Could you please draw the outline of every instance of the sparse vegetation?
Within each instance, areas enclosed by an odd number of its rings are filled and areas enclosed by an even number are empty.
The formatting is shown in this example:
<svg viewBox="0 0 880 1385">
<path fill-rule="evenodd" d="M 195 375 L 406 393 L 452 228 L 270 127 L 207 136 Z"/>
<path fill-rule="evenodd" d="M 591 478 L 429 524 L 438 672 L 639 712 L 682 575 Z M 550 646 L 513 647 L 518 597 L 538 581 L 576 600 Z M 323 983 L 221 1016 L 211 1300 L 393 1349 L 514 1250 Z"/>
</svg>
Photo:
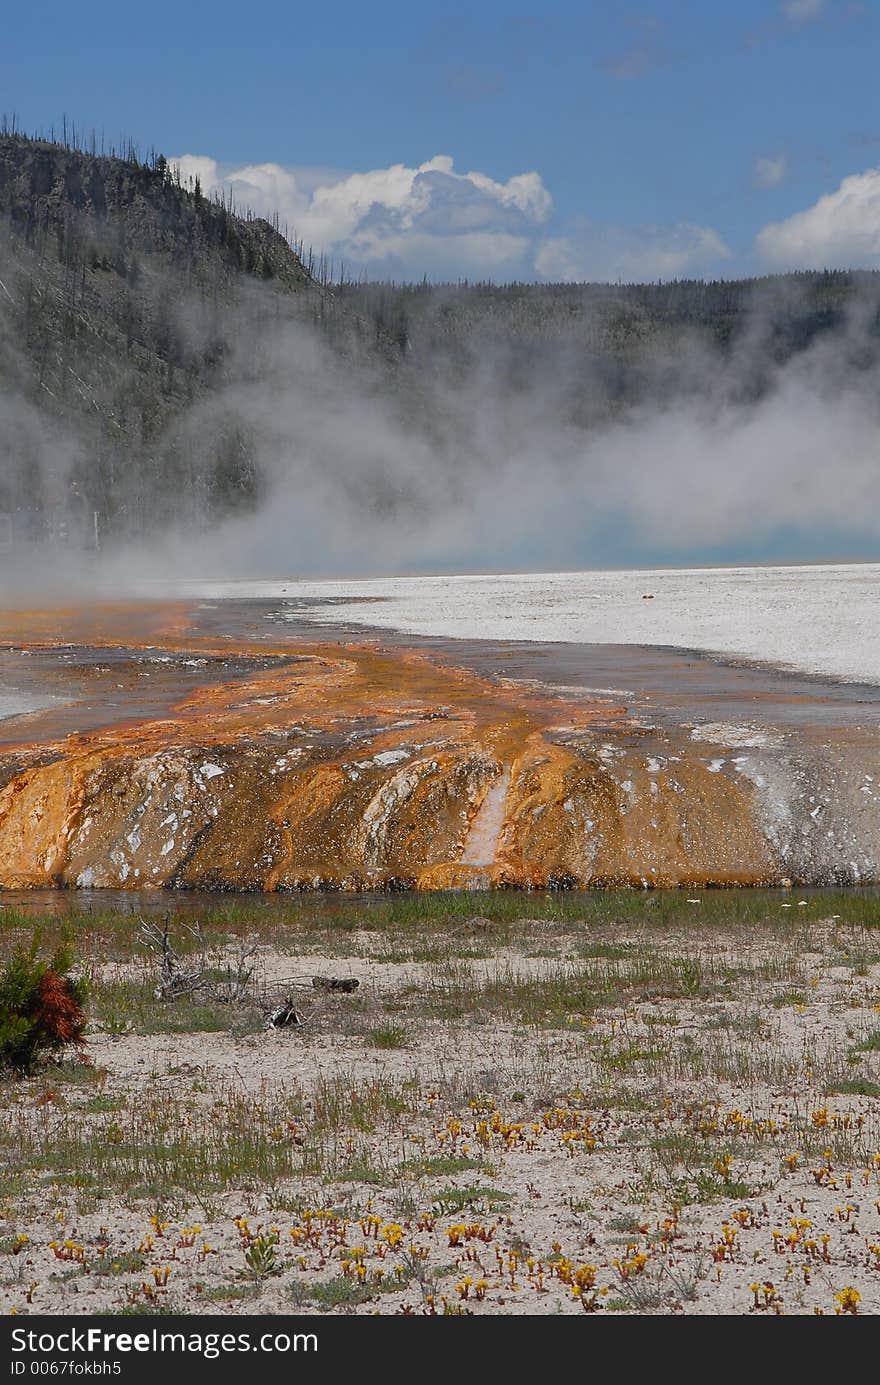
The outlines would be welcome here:
<svg viewBox="0 0 880 1385">
<path fill-rule="evenodd" d="M 368 1043 L 377 1048 L 384 1049 L 399 1049 L 407 1047 L 407 1032 L 404 1026 L 391 1024 L 385 1024 L 369 1030 L 366 1036 Z"/>
<path fill-rule="evenodd" d="M 524 1311 L 666 1313 L 720 1305 L 730 1312 L 868 1312 L 876 1306 L 876 1234 L 870 1211 L 880 1194 L 880 1073 L 873 1008 L 880 1004 L 880 965 L 847 968 L 839 958 L 872 956 L 863 943 L 877 907 L 873 895 L 812 895 L 793 926 L 780 913 L 780 895 L 735 892 L 707 895 L 698 928 L 676 895 L 485 897 L 485 956 L 460 956 L 458 923 L 470 899 L 440 898 L 213 906 L 205 910 L 193 963 L 219 975 L 248 949 L 261 973 L 291 972 L 290 953 L 326 976 L 325 954 L 351 958 L 346 973 L 373 977 L 354 994 L 315 991 L 313 1019 L 303 1031 L 246 1030 L 220 1001 L 207 1028 L 199 990 L 160 1000 L 133 920 L 91 918 L 80 939 L 93 975 L 93 1041 L 100 1063 L 87 1069 L 69 1061 L 36 1070 L 29 1082 L 0 1081 L 0 1152 L 5 1174 L 0 1211 L 0 1304 L 58 1312 L 69 1280 L 98 1293 L 109 1312 L 248 1311 L 396 1312 L 438 1314 Z M 0 925 L 12 945 L 22 945 L 25 921 L 3 910 Z M 390 960 L 389 937 L 408 940 L 406 959 Z M 534 947 L 537 926 L 555 951 Z"/>
</svg>

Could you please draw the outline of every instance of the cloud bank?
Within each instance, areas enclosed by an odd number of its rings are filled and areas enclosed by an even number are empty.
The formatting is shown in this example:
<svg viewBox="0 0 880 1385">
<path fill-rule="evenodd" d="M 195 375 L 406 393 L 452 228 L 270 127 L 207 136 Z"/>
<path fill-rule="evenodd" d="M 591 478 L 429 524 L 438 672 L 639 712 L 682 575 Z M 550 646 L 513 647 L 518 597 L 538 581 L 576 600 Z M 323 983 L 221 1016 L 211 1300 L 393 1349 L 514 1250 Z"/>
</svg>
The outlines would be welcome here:
<svg viewBox="0 0 880 1385">
<path fill-rule="evenodd" d="M 323 253 L 354 276 L 365 273 L 371 278 L 453 280 L 461 279 L 630 281 L 716 273 L 732 253 L 714 228 L 683 222 L 671 226 L 621 227 L 581 218 L 557 227 L 551 194 L 538 171 L 519 172 L 504 182 L 478 170 L 458 173 L 450 156 L 438 154 L 417 166 L 399 164 L 363 172 L 333 174 L 285 168 L 272 162 L 231 168 L 208 156 L 187 154 L 174 159 L 185 182 L 198 177 L 205 192 L 217 191 L 260 214 L 278 213 L 292 237 Z"/>
<path fill-rule="evenodd" d="M 277 211 L 293 237 L 372 277 L 510 277 L 521 270 L 533 239 L 552 211 L 552 199 L 538 172 L 524 172 L 501 182 L 480 171 L 457 172 L 451 157 L 439 154 L 415 167 L 399 164 L 360 173 L 341 174 L 312 184 L 311 176 L 273 164 L 257 164 L 223 171 L 212 157 L 185 155 L 176 160 L 184 180 L 199 175 L 203 188 L 232 194 L 236 203 L 262 213 Z"/>
<path fill-rule="evenodd" d="M 459 172 L 450 156 L 439 154 L 414 167 L 401 163 L 362 172 L 286 168 L 270 162 L 230 168 L 210 156 L 185 154 L 174 160 L 185 183 L 198 177 L 205 192 L 216 192 L 261 215 L 278 214 L 289 235 L 355 277 L 403 281 L 436 281 L 645 282 L 807 268 L 880 268 L 880 168 L 852 174 L 811 206 L 759 228 L 754 237 L 752 259 L 738 256 L 715 226 L 684 219 L 670 224 L 620 225 L 590 217 L 560 219 L 540 171 L 519 172 L 504 180 L 478 170 Z M 790 169 L 786 152 L 756 155 L 751 176 L 756 187 L 771 190 L 788 181 Z M 803 5 L 802 23 L 820 13 Z"/>
</svg>

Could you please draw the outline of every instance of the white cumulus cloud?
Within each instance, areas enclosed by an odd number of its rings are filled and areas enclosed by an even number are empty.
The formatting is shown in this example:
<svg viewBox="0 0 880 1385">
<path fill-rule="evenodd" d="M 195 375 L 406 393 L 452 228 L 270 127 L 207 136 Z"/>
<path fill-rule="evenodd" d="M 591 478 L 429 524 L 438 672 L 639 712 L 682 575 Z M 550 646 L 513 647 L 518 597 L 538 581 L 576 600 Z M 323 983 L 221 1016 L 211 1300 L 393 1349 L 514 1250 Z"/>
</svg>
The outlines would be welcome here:
<svg viewBox="0 0 880 1385">
<path fill-rule="evenodd" d="M 185 183 L 198 177 L 204 191 L 232 195 L 237 208 L 265 215 L 277 212 L 291 237 L 340 264 L 354 277 L 364 271 L 374 278 L 453 280 L 460 278 L 618 281 L 651 280 L 717 274 L 732 253 L 714 228 L 686 222 L 656 227 L 625 227 L 579 218 L 558 226 L 553 221 L 553 200 L 538 171 L 522 172 L 504 181 L 479 171 L 458 172 L 451 157 L 439 154 L 414 167 L 401 163 L 362 172 L 286 168 L 273 162 L 230 167 L 208 156 L 187 154 L 173 160 Z"/>
<path fill-rule="evenodd" d="M 413 168 L 402 163 L 364 172 L 323 176 L 316 182 L 313 175 L 270 163 L 223 169 L 213 158 L 187 154 L 173 160 L 185 181 L 198 175 L 205 191 L 231 192 L 239 206 L 261 214 L 277 212 L 295 238 L 348 264 L 352 271 L 399 277 L 459 277 L 524 273 L 532 241 L 552 210 L 552 199 L 538 172 L 523 172 L 503 182 L 479 171 L 457 172 L 452 158 L 440 154 Z"/>
<path fill-rule="evenodd" d="M 812 206 L 780 222 L 768 224 L 756 236 L 758 253 L 767 264 L 784 269 L 807 268 L 880 267 L 880 169 L 871 169 L 843 179 L 836 191 L 822 197 Z"/>
</svg>

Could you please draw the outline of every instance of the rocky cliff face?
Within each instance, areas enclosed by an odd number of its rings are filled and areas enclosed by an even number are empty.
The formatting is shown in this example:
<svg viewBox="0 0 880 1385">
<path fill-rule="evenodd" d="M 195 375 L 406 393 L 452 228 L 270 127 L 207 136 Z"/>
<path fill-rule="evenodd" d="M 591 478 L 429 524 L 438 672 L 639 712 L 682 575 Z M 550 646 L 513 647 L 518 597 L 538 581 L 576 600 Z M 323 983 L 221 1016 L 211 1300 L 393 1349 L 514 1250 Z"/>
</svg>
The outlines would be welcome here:
<svg viewBox="0 0 880 1385">
<path fill-rule="evenodd" d="M 713 729 L 714 741 L 695 741 L 683 730 L 646 726 L 609 702 L 567 701 L 536 690 L 499 684 L 426 656 L 364 645 L 280 646 L 272 652 L 264 644 L 238 652 L 262 657 L 263 666 L 245 678 L 184 694 L 166 715 L 40 740 L 40 715 L 29 719 L 31 739 L 7 747 L 5 785 L 0 794 L 0 885 L 280 890 L 297 888 L 368 889 L 481 886 L 704 885 L 855 882 L 880 879 L 880 757 L 876 735 L 836 733 L 812 744 L 808 735 L 755 736 L 749 744 L 724 745 L 724 724 Z M 162 646 L 206 658 L 219 653 L 204 640 L 176 633 L 164 636 Z"/>
</svg>

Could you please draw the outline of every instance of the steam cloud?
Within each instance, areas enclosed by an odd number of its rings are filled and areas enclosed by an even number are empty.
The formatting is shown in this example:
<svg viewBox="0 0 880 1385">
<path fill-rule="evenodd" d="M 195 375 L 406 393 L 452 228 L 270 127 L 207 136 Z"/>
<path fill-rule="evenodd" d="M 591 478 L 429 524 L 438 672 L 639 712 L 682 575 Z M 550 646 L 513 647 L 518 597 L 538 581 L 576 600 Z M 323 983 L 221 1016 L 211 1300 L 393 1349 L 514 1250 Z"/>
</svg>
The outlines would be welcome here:
<svg viewBox="0 0 880 1385">
<path fill-rule="evenodd" d="M 423 571 L 553 570 L 593 566 L 874 556 L 880 536 L 880 514 L 876 506 L 880 404 L 876 297 L 865 287 L 837 330 L 823 334 L 783 365 L 775 365 L 777 324 L 797 308 L 797 281 L 771 281 L 757 284 L 746 327 L 726 354 L 694 334 L 644 354 L 638 405 L 618 409 L 599 358 L 586 353 L 576 335 L 557 334 L 529 355 L 527 370 L 506 336 L 478 319 L 464 361 L 457 348 L 391 366 L 339 353 L 305 324 L 267 325 L 268 314 L 247 313 L 233 331 L 227 387 L 189 412 L 183 424 L 191 437 L 210 439 L 220 417 L 240 419 L 253 439 L 265 493 L 257 512 L 226 520 L 207 533 L 191 521 L 142 551 L 107 552 L 90 569 L 89 581 L 135 587 L 151 576 L 325 576 Z M 15 409 L 28 424 L 29 447 L 48 448 L 59 465 L 58 441 L 24 405 L 2 401 L 4 434 Z M 37 579 L 18 560 L 17 575 L 25 590 Z"/>
<path fill-rule="evenodd" d="M 253 428 L 269 483 L 268 501 L 254 517 L 230 522 L 217 546 L 226 566 L 247 573 L 320 574 L 414 570 L 548 568 L 661 560 L 679 562 L 712 551 L 725 556 L 779 551 L 787 534 L 804 558 L 819 535 L 828 550 L 845 556 L 880 536 L 876 499 L 880 415 L 879 364 L 857 368 L 873 351 L 870 337 L 877 304 L 862 303 L 843 326 L 779 369 L 770 363 L 775 323 L 786 303 L 763 301 L 759 291 L 739 347 L 726 359 L 694 338 L 672 359 L 656 360 L 642 403 L 615 420 L 583 429 L 575 419 L 584 395 L 603 398 L 603 383 L 572 342 L 555 342 L 525 379 L 515 378 L 510 346 L 490 337 L 480 342 L 476 367 L 463 372 L 455 357 L 414 364 L 397 379 L 398 395 L 364 371 L 354 382 L 340 362 L 302 330 L 287 330 L 264 346 L 259 366 L 216 407 L 231 408 Z M 771 387 L 756 401 L 755 382 L 766 371 Z M 205 552 L 197 557 L 203 571 L 218 570 Z"/>
</svg>

